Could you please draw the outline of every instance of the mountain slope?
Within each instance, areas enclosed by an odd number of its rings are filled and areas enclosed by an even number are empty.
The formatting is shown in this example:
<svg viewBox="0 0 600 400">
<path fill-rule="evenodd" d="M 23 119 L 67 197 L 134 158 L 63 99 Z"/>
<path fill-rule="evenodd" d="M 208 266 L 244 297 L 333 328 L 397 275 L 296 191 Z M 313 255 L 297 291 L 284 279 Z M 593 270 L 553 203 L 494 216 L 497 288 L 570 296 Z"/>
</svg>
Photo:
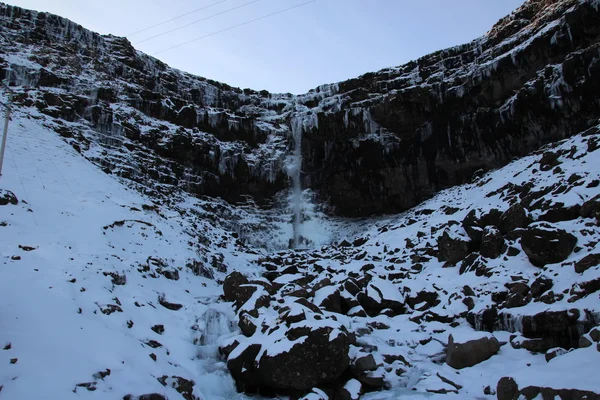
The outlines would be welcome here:
<svg viewBox="0 0 600 400">
<path fill-rule="evenodd" d="M 487 35 L 461 46 L 437 52 L 397 68 L 390 68 L 336 84 L 324 85 L 304 95 L 296 96 L 238 89 L 178 71 L 134 49 L 126 39 L 95 34 L 63 18 L 4 5 L 0 9 L 2 27 L 0 65 L 11 70 L 8 78 L 13 84 L 34 86 L 40 91 L 23 93 L 17 98 L 20 104 L 36 107 L 48 115 L 69 121 L 87 121 L 95 130 L 127 144 L 101 158 L 107 170 L 140 182 L 154 181 L 198 195 L 216 196 L 235 202 L 248 195 L 264 205 L 289 185 L 283 164 L 293 146 L 292 126 L 302 130 L 303 184 L 332 206 L 329 211 L 344 216 L 362 216 L 403 211 L 434 195 L 440 189 L 467 182 L 475 171 L 503 166 L 515 156 L 523 156 L 549 142 L 568 137 L 590 126 L 598 117 L 598 50 L 600 9 L 597 0 L 532 0 L 498 23 Z M 80 128 L 62 131 L 85 150 L 89 139 L 81 136 Z"/>
<path fill-rule="evenodd" d="M 532 0 L 500 22 L 482 39 L 410 63 L 295 96 L 236 89 L 173 69 L 133 49 L 125 39 L 98 35 L 57 16 L 0 5 L 0 62 L 13 89 L 15 105 L 0 190 L 0 355 L 0 395 L 12 398 L 224 399 L 260 396 L 313 400 L 453 397 L 458 399 L 538 397 L 599 398 L 600 390 L 594 372 L 600 356 L 600 227 L 600 126 L 598 122 L 598 1 Z M 294 219 L 289 199 L 290 159 L 301 140 L 303 204 L 300 217 L 309 249 L 288 250 Z M 357 219 L 324 216 L 323 209 L 338 215 L 398 214 Z"/>
</svg>

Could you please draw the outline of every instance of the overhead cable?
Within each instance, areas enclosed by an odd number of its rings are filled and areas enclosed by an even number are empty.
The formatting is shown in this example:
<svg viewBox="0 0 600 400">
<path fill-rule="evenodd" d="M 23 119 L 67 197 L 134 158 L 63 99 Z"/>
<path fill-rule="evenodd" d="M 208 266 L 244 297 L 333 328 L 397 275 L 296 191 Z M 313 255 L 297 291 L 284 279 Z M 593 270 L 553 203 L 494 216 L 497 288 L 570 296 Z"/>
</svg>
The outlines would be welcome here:
<svg viewBox="0 0 600 400">
<path fill-rule="evenodd" d="M 195 39 L 184 42 L 179 44 L 159 51 L 152 54 L 153 56 L 188 44 L 228 31 L 260 20 L 294 9 L 316 2 L 318 0 L 311 0 L 270 14 L 269 14 L 238 24 L 232 26 L 209 34 L 203 36 Z"/>
<path fill-rule="evenodd" d="M 138 44 L 143 43 L 156 38 L 176 31 L 207 20 L 227 13 L 247 6 L 262 0 L 254 0 L 244 4 L 212 15 L 190 23 L 184 25 L 162 33 L 156 35 L 134 43 L 134 44 Z"/>
<path fill-rule="evenodd" d="M 184 17 L 198 12 L 228 1 L 229 0 L 221 0 L 216 2 L 194 10 L 162 22 L 156 24 L 143 29 L 137 31 L 130 34 L 126 35 L 126 37 L 130 37 L 137 34 L 147 31 L 154 28 L 176 20 Z"/>
</svg>

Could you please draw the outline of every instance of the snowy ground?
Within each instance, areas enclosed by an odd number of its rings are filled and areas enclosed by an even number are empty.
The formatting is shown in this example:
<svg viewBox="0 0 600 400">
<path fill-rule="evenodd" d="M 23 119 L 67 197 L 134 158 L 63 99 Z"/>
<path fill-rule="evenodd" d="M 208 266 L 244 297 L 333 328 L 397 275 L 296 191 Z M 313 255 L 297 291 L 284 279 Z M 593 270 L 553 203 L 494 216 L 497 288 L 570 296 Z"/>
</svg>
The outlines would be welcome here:
<svg viewBox="0 0 600 400">
<path fill-rule="evenodd" d="M 0 393 L 9 399 L 121 398 L 128 394 L 162 393 L 173 400 L 182 397 L 173 386 L 174 376 L 195 381 L 193 394 L 201 399 L 242 399 L 217 352 L 218 344 L 240 335 L 237 318 L 229 304 L 216 302 L 223 291 L 217 282 L 234 269 L 256 278 L 262 270 L 258 259 L 268 253 L 240 245 L 228 231 L 192 217 L 198 201 L 187 197 L 165 205 L 130 188 L 85 159 L 32 113 L 17 112 L 12 121 L 0 189 L 14 192 L 20 203 L 0 206 L 0 347 Z M 373 264 L 372 283 L 387 297 L 401 297 L 424 290 L 439 292 L 441 303 L 426 310 L 444 316 L 456 316 L 467 311 L 461 291 L 464 284 L 474 288 L 474 313 L 490 306 L 490 294 L 505 287 L 515 274 L 528 283 L 540 274 L 523 253 L 507 259 L 486 260 L 493 277 L 459 274 L 456 268 L 442 268 L 443 264 L 435 259 L 423 260 L 421 271 L 411 271 L 410 257 L 435 244 L 440 228 L 452 220 L 461 221 L 471 209 L 508 208 L 505 184 L 533 182 L 537 191 L 552 186 L 578 174 L 583 183 L 564 193 L 549 193 L 540 198 L 569 205 L 581 203 L 599 193 L 593 182 L 600 178 L 600 159 L 596 150 L 588 152 L 588 138 L 578 136 L 561 144 L 557 149 L 575 149 L 571 157 L 560 157 L 562 172 L 539 171 L 540 154 L 524 158 L 469 185 L 451 189 L 403 215 L 353 223 L 329 224 L 342 239 L 366 238 L 366 242 L 356 247 L 325 246 L 299 252 L 286 252 L 270 255 L 288 259 L 312 273 L 315 262 L 326 270 L 313 279 L 313 283 L 329 277 L 335 286 L 353 273 L 362 274 L 365 263 Z M 498 354 L 476 366 L 458 371 L 439 361 L 450 333 L 459 342 L 489 334 L 475 331 L 463 318 L 454 328 L 445 323 L 415 321 L 420 304 L 405 315 L 365 317 L 336 315 L 339 323 L 359 334 L 359 346 L 372 351 L 391 390 L 363 396 L 372 400 L 404 397 L 417 399 L 441 396 L 426 391 L 452 391 L 457 388 L 441 380 L 440 375 L 462 387 L 458 394 L 448 393 L 442 396 L 459 399 L 495 397 L 482 392 L 487 385 L 493 389 L 501 376 L 514 376 L 520 387 L 531 385 L 574 388 L 600 392 L 595 373 L 600 357 L 595 347 L 574 350 L 547 363 L 543 357 L 505 343 Z M 581 218 L 556 223 L 560 227 L 576 234 L 582 251 L 572 254 L 564 263 L 546 266 L 543 273 L 556 276 L 554 292 L 567 294 L 580 283 L 600 276 L 597 266 L 577 275 L 570 264 L 598 250 L 599 227 Z M 510 310 L 515 315 L 530 315 L 544 310 L 585 309 L 600 312 L 597 292 L 571 302 L 568 295 L 552 305 L 535 302 Z M 205 264 L 207 254 L 222 254 L 222 270 Z M 213 272 L 214 279 L 192 272 L 194 261 Z M 383 355 L 402 356 L 408 363 L 383 363 Z M 197 231 L 209 231 L 212 241 L 198 245 Z M 501 342 L 508 342 L 511 332 L 493 332 Z M 307 222 L 306 232 L 324 233 L 315 228 L 317 220 Z M 278 281 L 289 289 L 294 277 L 284 276 Z M 406 280 L 389 277 L 392 272 L 407 272 Z M 273 320 L 270 310 L 262 309 L 261 316 Z M 408 251 L 406 238 L 416 246 Z M 157 379 L 167 376 L 166 387 Z M 453 234 L 465 235 L 458 226 Z M 441 212 L 455 206 L 453 214 Z M 309 298 L 316 304 L 321 294 Z"/>
<path fill-rule="evenodd" d="M 39 121 L 17 113 L 12 122 L 0 188 L 12 191 L 20 201 L 0 208 L 0 343 L 5 350 L 0 351 L 0 392 L 6 399 L 55 399 L 80 398 L 83 391 L 89 398 L 120 398 L 127 394 L 162 393 L 173 398 L 180 396 L 174 389 L 164 387 L 156 379 L 162 375 L 179 376 L 196 381 L 195 394 L 204 399 L 224 399 L 239 398 L 223 363 L 217 362 L 210 350 L 214 343 L 204 341 L 206 348 L 193 344 L 194 339 L 202 336 L 207 324 L 202 318 L 209 308 L 227 315 L 229 308 L 213 304 L 222 291 L 214 280 L 196 276 L 186 267 L 187 263 L 198 258 L 187 220 L 166 209 L 154 208 L 150 199 L 126 187 L 113 177 L 105 174 L 70 147 L 55 133 L 41 126 Z M 228 249 L 226 263 L 243 270 L 250 256 Z M 160 274 L 150 258 L 165 261 L 164 270 L 179 272 L 177 282 Z M 163 294 L 168 302 L 184 305 L 179 311 L 171 311 L 158 303 Z M 126 285 L 115 285 L 106 273 L 115 273 L 126 276 Z M 221 336 L 231 329 L 227 323 L 210 328 Z M 150 329 L 156 325 L 164 325 L 164 333 L 159 334 Z M 152 340 L 162 344 L 157 349 L 146 343 Z M 208 353 L 210 361 L 199 359 L 201 352 Z M 111 373 L 102 379 L 96 373 L 107 370 Z M 76 385 L 92 383 L 93 391 Z"/>
</svg>

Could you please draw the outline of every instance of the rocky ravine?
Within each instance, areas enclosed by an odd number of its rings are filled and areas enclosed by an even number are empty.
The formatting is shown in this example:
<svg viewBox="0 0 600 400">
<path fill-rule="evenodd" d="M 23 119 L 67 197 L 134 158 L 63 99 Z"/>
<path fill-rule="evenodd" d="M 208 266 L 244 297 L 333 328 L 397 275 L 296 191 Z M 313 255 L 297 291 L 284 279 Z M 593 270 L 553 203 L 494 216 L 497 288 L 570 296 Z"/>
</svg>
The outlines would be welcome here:
<svg viewBox="0 0 600 400">
<path fill-rule="evenodd" d="M 57 16 L 0 5 L 0 61 L 16 94 L 15 135 L 9 145 L 9 169 L 0 192 L 3 314 L 12 324 L 5 332 L 0 391 L 25 398 L 39 395 L 37 388 L 53 389 L 49 397 L 84 396 L 153 399 L 223 399 L 233 396 L 234 388 L 243 393 L 308 399 L 376 399 L 436 396 L 471 398 L 599 398 L 600 388 L 594 373 L 599 361 L 599 181 L 598 68 L 599 1 L 531 0 L 475 42 L 426 56 L 416 62 L 317 89 L 299 96 L 242 90 L 177 71 L 137 51 L 123 38 L 98 35 Z M 284 164 L 292 149 L 292 133 L 302 135 L 303 187 L 314 189 L 332 214 L 354 216 L 409 211 L 393 216 L 335 221 L 336 234 L 345 240 L 307 250 L 272 252 L 288 240 L 281 230 L 291 219 L 282 205 L 289 184 Z M 41 342 L 28 334 L 51 314 Z M 32 308 L 21 293 L 34 293 L 37 306 Z M 81 156 L 101 167 L 103 174 Z"/>
<path fill-rule="evenodd" d="M 241 334 L 222 343 L 221 351 L 240 391 L 265 394 L 277 393 L 300 397 L 313 390 L 313 398 L 356 399 L 366 392 L 401 386 L 437 394 L 457 393 L 457 398 L 479 398 L 496 394 L 499 399 L 558 395 L 563 399 L 600 398 L 593 365 L 600 360 L 600 227 L 600 170 L 598 166 L 600 125 L 477 179 L 473 183 L 447 190 L 405 214 L 365 225 L 364 235 L 316 250 L 281 252 L 257 260 L 263 271 L 260 277 L 250 280 L 235 271 L 224 280 L 224 299 L 234 302 Z"/>
<path fill-rule="evenodd" d="M 0 6 L 2 28 L 0 64 L 11 69 L 9 80 L 14 84 L 36 87 L 34 94 L 24 90 L 17 99 L 22 105 L 38 107 L 45 114 L 71 122 L 86 120 L 97 132 L 120 139 L 123 145 L 100 158 L 106 169 L 131 179 L 177 186 L 191 193 L 220 197 L 233 202 L 248 194 L 263 203 L 288 186 L 283 164 L 291 146 L 291 127 L 302 129 L 303 186 L 313 189 L 338 215 L 355 216 L 398 212 L 414 206 L 444 188 L 469 181 L 475 171 L 496 168 L 547 143 L 570 136 L 585 129 L 598 118 L 599 68 L 599 4 L 597 0 L 532 0 L 496 24 L 488 34 L 468 44 L 437 52 L 405 65 L 368 74 L 342 83 L 322 86 L 306 94 L 297 96 L 242 90 L 175 70 L 155 59 L 136 51 L 126 39 L 95 34 L 63 18 L 4 5 Z M 81 129 L 69 128 L 58 129 L 84 150 L 90 138 L 81 135 Z M 103 137 L 110 145 L 116 141 Z"/>
</svg>

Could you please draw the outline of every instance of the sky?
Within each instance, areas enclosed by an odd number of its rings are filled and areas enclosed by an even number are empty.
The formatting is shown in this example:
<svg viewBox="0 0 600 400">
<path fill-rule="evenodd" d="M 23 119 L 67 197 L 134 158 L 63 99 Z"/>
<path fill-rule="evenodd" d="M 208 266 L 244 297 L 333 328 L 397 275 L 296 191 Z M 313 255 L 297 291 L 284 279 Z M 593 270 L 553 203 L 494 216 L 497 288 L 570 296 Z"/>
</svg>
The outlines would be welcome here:
<svg viewBox="0 0 600 400">
<path fill-rule="evenodd" d="M 310 0 L 113 0 L 92 1 L 72 0 L 7 0 L 10 4 L 61 15 L 99 33 L 126 36 L 137 49 L 154 56 L 175 68 L 241 88 L 265 89 L 275 93 L 303 93 L 322 84 L 342 81 L 365 73 L 403 64 L 437 50 L 468 42 L 484 34 L 500 19 L 521 5 L 524 0 L 318 0 L 251 23 L 246 22 L 305 3 Z M 173 47 L 198 38 L 203 38 L 175 48 Z M 180 15 L 184 17 L 156 26 Z"/>
</svg>

